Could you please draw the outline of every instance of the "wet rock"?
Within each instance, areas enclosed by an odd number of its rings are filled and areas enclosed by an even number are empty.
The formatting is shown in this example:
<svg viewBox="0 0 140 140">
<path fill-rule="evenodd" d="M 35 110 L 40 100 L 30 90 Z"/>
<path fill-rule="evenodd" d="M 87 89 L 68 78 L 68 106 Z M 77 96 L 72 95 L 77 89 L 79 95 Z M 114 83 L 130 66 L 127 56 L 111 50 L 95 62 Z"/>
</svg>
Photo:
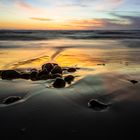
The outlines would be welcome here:
<svg viewBox="0 0 140 140">
<path fill-rule="evenodd" d="M 5 70 L 1 72 L 1 78 L 3 79 L 7 79 L 8 80 L 20 78 L 20 75 L 17 71 L 13 70 Z"/>
<path fill-rule="evenodd" d="M 28 73 L 24 73 L 20 75 L 20 78 L 28 80 L 30 79 L 30 74 Z"/>
<path fill-rule="evenodd" d="M 58 78 L 54 81 L 53 86 L 55 88 L 61 88 L 65 87 L 66 83 L 62 78 Z"/>
<path fill-rule="evenodd" d="M 135 80 L 128 80 L 133 84 L 135 84 L 139 82 Z"/>
<path fill-rule="evenodd" d="M 101 63 L 103 64 L 96 64 L 99 66 L 105 66 L 105 63 Z"/>
<path fill-rule="evenodd" d="M 24 135 L 26 131 L 26 128 L 21 128 L 23 129 L 20 129 L 19 133 L 20 131 L 20 134 Z"/>
<path fill-rule="evenodd" d="M 34 72 L 36 72 L 39 71 L 35 68 L 33 68 L 29 71 Z"/>
<path fill-rule="evenodd" d="M 72 84 L 71 83 L 74 79 L 75 77 L 73 75 L 69 75 L 65 77 L 64 79 L 68 84 Z"/>
<path fill-rule="evenodd" d="M 58 73 L 56 74 L 51 74 L 51 79 L 60 78 L 62 78 L 62 75 Z"/>
<path fill-rule="evenodd" d="M 48 72 L 50 72 L 54 67 L 55 66 L 51 63 L 47 63 L 47 64 L 42 65 L 42 70 L 47 69 Z"/>
<path fill-rule="evenodd" d="M 109 105 L 102 102 L 98 100 L 94 99 L 90 100 L 88 103 L 88 107 L 93 109 L 97 111 L 100 111 L 108 108 L 109 106 Z"/>
<path fill-rule="evenodd" d="M 32 73 L 31 71 L 30 78 L 32 81 L 36 81 L 38 79 L 37 74 L 38 76 L 38 72 L 34 71 Z"/>
<path fill-rule="evenodd" d="M 76 68 L 70 68 L 66 71 L 71 72 L 76 72 Z"/>
<path fill-rule="evenodd" d="M 37 74 L 38 79 L 45 80 L 49 78 L 49 73 L 47 69 L 45 69 L 41 71 Z"/>
<path fill-rule="evenodd" d="M 0 69 L 0 78 L 1 76 L 2 71 Z"/>
<path fill-rule="evenodd" d="M 2 103 L 5 104 L 10 104 L 20 100 L 22 98 L 18 96 L 9 96 L 11 97 L 6 97 L 8 98 L 4 99 Z"/>
<path fill-rule="evenodd" d="M 53 63 L 52 62 L 53 66 L 58 66 L 58 64 L 57 63 Z"/>
<path fill-rule="evenodd" d="M 57 73 L 62 74 L 62 68 L 60 66 L 56 65 L 51 72 L 53 74 L 59 74 Z"/>
</svg>

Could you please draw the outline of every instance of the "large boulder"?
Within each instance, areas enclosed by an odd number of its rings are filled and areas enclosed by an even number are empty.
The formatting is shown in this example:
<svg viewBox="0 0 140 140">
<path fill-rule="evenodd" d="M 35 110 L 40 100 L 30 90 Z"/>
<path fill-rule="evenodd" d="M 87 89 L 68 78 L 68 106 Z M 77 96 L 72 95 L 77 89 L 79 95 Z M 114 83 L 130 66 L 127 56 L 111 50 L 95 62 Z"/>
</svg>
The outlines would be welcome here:
<svg viewBox="0 0 140 140">
<path fill-rule="evenodd" d="M 7 79 L 8 80 L 20 78 L 20 75 L 17 71 L 13 70 L 5 70 L 1 72 L 1 78 L 3 79 Z"/>
</svg>

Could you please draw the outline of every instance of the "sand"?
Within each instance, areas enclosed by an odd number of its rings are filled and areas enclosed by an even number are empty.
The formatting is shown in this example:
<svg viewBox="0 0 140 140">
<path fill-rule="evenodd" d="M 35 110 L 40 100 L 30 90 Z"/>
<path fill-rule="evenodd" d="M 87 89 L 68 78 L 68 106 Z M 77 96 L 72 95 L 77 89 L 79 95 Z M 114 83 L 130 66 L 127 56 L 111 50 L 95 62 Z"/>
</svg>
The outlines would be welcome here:
<svg viewBox="0 0 140 140">
<path fill-rule="evenodd" d="M 72 85 L 66 88 L 58 89 L 51 88 L 47 88 L 47 82 L 43 81 L 39 81 L 35 82 L 24 80 L 4 81 L 0 80 L 0 86 L 1 92 L 0 99 L 7 97 L 5 96 L 17 95 L 23 97 L 21 100 L 13 104 L 0 106 L 0 128 L 1 136 L 5 136 L 5 138 L 9 138 L 14 137 L 21 139 L 30 138 L 44 137 L 71 136 L 80 136 L 78 137 L 87 136 L 105 136 L 108 134 L 113 136 L 123 134 L 121 135 L 126 135 L 133 134 L 133 130 L 137 133 L 137 128 L 140 124 L 139 120 L 140 116 L 139 110 L 140 104 L 140 97 L 139 93 L 140 89 L 140 83 L 134 85 L 130 82 L 125 79 L 123 75 L 119 74 L 107 73 L 103 73 L 105 74 L 89 75 L 77 81 Z M 106 110 L 100 111 L 96 111 L 90 108 L 88 108 L 87 104 L 90 99 L 96 99 L 112 105 Z M 136 72 L 134 75 L 139 82 L 140 78 Z"/>
</svg>

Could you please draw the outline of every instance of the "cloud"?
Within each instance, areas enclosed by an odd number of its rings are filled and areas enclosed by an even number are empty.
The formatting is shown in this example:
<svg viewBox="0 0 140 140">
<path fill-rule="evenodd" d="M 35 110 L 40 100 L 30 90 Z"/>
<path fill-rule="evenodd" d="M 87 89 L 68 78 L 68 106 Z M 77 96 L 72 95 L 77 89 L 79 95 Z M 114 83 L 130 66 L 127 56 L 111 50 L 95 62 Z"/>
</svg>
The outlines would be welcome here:
<svg viewBox="0 0 140 140">
<path fill-rule="evenodd" d="M 28 12 L 35 13 L 40 13 L 42 10 L 36 7 L 35 7 L 28 2 L 26 1 L 28 0 L 12 0 L 15 6 L 17 6 L 19 8 Z"/>
<path fill-rule="evenodd" d="M 108 10 L 112 9 L 116 9 L 118 7 L 122 4 L 123 4 L 125 0 L 103 0 L 99 3 L 98 4 L 95 8 L 97 11 Z"/>
<path fill-rule="evenodd" d="M 40 21 L 51 21 L 53 19 L 46 18 L 42 18 L 34 17 L 30 17 L 30 19 Z"/>
<path fill-rule="evenodd" d="M 74 20 L 70 20 L 65 26 L 73 27 L 77 27 L 77 29 L 84 29 L 91 30 L 96 29 L 113 30 L 121 29 L 119 30 L 127 29 L 125 30 L 132 29 L 140 29 L 140 16 L 130 16 L 114 14 L 111 13 L 112 17 L 113 15 L 114 17 L 113 19 L 107 18 L 100 18 L 88 19 Z"/>
</svg>

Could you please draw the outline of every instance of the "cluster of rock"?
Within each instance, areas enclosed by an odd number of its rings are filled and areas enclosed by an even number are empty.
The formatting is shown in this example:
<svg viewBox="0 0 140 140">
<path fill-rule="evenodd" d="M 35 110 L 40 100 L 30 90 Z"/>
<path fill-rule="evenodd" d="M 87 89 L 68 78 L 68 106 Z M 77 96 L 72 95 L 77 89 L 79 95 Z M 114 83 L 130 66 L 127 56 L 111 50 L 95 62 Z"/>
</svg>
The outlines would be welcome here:
<svg viewBox="0 0 140 140">
<path fill-rule="evenodd" d="M 19 72 L 15 70 L 4 70 L 0 72 L 1 79 L 4 79 L 9 80 L 21 78 L 21 79 L 25 79 L 29 80 L 29 79 L 33 81 L 42 80 L 54 79 L 53 86 L 53 87 L 57 88 L 61 88 L 65 87 L 66 83 L 69 84 L 73 81 L 75 77 L 72 75 L 70 74 L 69 76 L 69 73 L 72 73 L 76 71 L 76 68 L 63 68 L 58 65 L 59 64 L 53 63 L 47 63 L 43 65 L 42 66 L 41 70 L 33 69 L 29 72 L 27 73 L 23 72 Z M 64 76 L 64 73 L 67 72 L 67 76 Z"/>
</svg>

